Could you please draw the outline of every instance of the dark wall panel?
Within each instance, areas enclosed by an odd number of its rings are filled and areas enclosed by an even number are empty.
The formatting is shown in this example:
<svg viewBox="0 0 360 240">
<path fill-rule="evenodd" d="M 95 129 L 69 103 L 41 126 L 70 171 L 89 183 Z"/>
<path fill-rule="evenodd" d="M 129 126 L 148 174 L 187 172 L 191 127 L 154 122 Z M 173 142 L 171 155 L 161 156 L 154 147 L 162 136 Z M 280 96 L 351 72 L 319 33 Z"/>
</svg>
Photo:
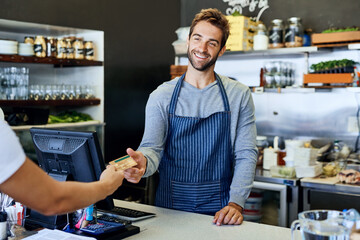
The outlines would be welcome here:
<svg viewBox="0 0 360 240">
<path fill-rule="evenodd" d="M 331 27 L 335 27 L 339 28 L 350 27 L 356 25 L 359 27 L 360 17 L 359 13 L 360 5 L 360 0 L 276 0 L 267 0 L 269 8 L 264 11 L 260 18 L 268 27 L 270 24 L 272 19 L 279 18 L 285 20 L 294 16 L 302 18 L 303 26 L 306 28 L 311 28 L 316 32 L 320 32 Z M 222 0 L 181 0 L 181 26 L 189 26 L 195 14 L 203 8 L 215 7 L 225 13 L 227 8 L 233 8 L 228 3 L 241 2 L 264 2 L 256 0 L 242 1 L 229 1 L 225 2 Z M 243 15 L 251 17 L 256 17 L 260 10 L 256 4 L 254 11 L 249 11 L 249 6 L 243 7 Z"/>
<path fill-rule="evenodd" d="M 99 0 L 45 0 L 0 0 L 0 18 L 72 27 L 101 30 L 105 31 L 105 119 L 106 123 L 105 142 L 105 155 L 107 161 L 123 155 L 127 147 L 136 148 L 140 142 L 143 132 L 145 106 L 149 93 L 164 81 L 170 80 L 169 65 L 174 62 L 174 52 L 171 43 L 176 40 L 175 30 L 180 26 L 180 0 L 171 1 L 163 0 L 152 1 L 142 0 L 137 1 Z"/>
</svg>

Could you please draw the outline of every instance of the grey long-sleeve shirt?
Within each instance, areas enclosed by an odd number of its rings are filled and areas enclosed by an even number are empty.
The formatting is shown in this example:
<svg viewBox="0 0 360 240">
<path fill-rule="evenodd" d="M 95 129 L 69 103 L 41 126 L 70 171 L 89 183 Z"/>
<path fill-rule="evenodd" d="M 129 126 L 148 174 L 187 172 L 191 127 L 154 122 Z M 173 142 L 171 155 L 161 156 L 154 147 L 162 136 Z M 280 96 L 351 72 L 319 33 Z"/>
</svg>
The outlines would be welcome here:
<svg viewBox="0 0 360 240">
<path fill-rule="evenodd" d="M 254 177 L 257 158 L 255 117 L 253 100 L 249 88 L 241 83 L 219 75 L 222 81 L 229 101 L 231 114 L 231 141 L 234 154 L 234 173 L 230 189 L 230 198 L 229 202 L 234 202 L 243 207 L 245 202 L 249 195 L 252 185 Z M 146 106 L 146 114 L 144 135 L 138 151 L 142 152 L 147 159 L 147 168 L 144 177 L 152 175 L 157 169 L 159 165 L 165 145 L 168 131 L 168 112 L 171 99 L 178 77 L 160 85 L 156 90 L 151 93 Z M 207 117 L 216 112 L 224 111 L 224 106 L 217 80 L 201 90 L 184 81 L 181 89 L 176 107 L 175 114 L 179 116 L 198 117 Z"/>
</svg>

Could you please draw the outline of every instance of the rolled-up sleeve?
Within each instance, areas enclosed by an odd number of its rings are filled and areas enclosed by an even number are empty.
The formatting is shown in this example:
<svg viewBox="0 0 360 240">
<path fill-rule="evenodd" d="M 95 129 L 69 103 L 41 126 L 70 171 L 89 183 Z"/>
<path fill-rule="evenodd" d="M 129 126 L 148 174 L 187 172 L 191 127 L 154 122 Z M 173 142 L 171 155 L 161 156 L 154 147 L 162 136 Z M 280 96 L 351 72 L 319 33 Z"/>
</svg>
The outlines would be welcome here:
<svg viewBox="0 0 360 240">
<path fill-rule="evenodd" d="M 244 207 L 245 202 L 249 195 L 252 187 L 254 178 L 257 158 L 256 136 L 255 113 L 255 109 L 250 90 L 247 90 L 242 99 L 237 120 L 234 145 L 234 174 L 230 190 L 230 198 L 229 202 L 233 202 L 243 207 Z"/>
</svg>

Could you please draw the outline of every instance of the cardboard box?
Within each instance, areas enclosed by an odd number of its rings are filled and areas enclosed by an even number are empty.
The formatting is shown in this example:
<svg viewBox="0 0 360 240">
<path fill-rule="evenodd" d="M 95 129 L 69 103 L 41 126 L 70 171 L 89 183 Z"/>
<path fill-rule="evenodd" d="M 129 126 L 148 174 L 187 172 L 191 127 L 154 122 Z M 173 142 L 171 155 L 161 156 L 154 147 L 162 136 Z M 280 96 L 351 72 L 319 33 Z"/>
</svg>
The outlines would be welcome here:
<svg viewBox="0 0 360 240">
<path fill-rule="evenodd" d="M 253 46 L 253 38 L 257 24 L 249 18 L 244 16 L 226 16 L 229 22 L 230 26 L 230 35 L 227 41 L 227 50 L 232 51 L 243 51 L 252 50 Z"/>
</svg>

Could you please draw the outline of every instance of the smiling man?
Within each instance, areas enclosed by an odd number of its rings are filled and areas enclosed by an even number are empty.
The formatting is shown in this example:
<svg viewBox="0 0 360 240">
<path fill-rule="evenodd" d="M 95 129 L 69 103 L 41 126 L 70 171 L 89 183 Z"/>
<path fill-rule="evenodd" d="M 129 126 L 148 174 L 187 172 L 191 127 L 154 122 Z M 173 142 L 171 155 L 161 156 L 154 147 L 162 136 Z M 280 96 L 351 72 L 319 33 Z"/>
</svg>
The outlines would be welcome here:
<svg viewBox="0 0 360 240">
<path fill-rule="evenodd" d="M 137 151 L 127 148 L 127 153 L 138 162 L 137 167 L 125 170 L 125 179 L 136 184 L 141 178 L 150 176 L 158 169 L 160 178 L 156 196 L 156 206 L 214 215 L 214 223 L 218 225 L 227 224 L 241 224 L 243 220 L 242 212 L 245 201 L 249 195 L 253 182 L 257 156 L 254 106 L 249 88 L 238 82 L 214 73 L 215 62 L 226 50 L 226 41 L 229 35 L 229 23 L 222 13 L 216 9 L 205 9 L 196 15 L 192 23 L 187 41 L 189 62 L 187 72 L 182 76 L 162 84 L 150 95 L 146 108 L 145 132 L 141 144 Z"/>
</svg>

